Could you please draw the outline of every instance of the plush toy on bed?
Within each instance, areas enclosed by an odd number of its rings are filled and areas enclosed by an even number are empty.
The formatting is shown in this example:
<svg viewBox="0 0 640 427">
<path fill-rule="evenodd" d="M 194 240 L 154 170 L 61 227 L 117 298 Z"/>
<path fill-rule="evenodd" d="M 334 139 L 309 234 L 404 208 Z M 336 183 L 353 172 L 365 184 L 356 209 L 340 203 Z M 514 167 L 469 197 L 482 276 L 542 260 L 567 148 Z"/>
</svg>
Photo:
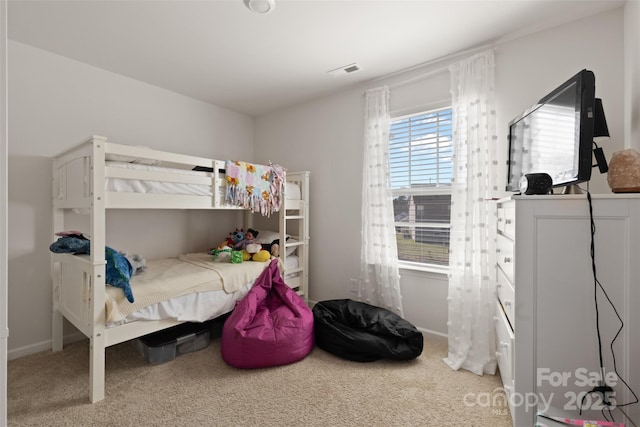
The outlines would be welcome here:
<svg viewBox="0 0 640 427">
<path fill-rule="evenodd" d="M 213 261 L 218 262 L 230 262 L 232 259 L 232 251 L 231 247 L 227 246 L 219 246 L 218 248 L 213 250 L 210 252 L 213 256 Z"/>
<path fill-rule="evenodd" d="M 119 252 L 105 245 L 106 273 L 106 277 L 105 282 L 109 285 L 122 289 L 125 296 L 129 302 L 134 303 L 134 298 L 129 281 L 133 275 L 141 273 L 146 267 L 146 262 L 143 258 L 136 254 L 129 254 L 125 252 Z M 50 245 L 50 251 L 57 253 L 90 254 L 90 240 L 84 236 L 81 232 L 72 231 L 56 233 L 59 239 Z"/>
<path fill-rule="evenodd" d="M 230 232 L 228 237 L 222 242 L 218 245 L 216 249 L 220 250 L 224 247 L 229 247 L 233 248 L 239 242 L 245 239 L 245 234 L 243 228 L 237 228 L 232 232 Z M 213 253 L 214 249 L 210 252 Z"/>
<path fill-rule="evenodd" d="M 261 245 L 256 243 L 252 243 L 247 245 L 242 251 L 243 261 L 250 260 L 261 262 L 267 261 L 271 259 L 271 254 L 267 251 L 263 249 Z"/>
<path fill-rule="evenodd" d="M 244 234 L 244 239 L 235 244 L 234 249 L 242 251 L 244 261 L 251 260 L 260 262 L 264 262 L 270 259 L 271 255 L 269 251 L 263 249 L 261 244 L 255 242 L 255 238 L 258 236 L 259 232 L 251 228 L 249 228 Z"/>
<path fill-rule="evenodd" d="M 119 253 L 123 255 L 131 265 L 133 269 L 133 274 L 131 275 L 136 275 L 141 273 L 146 270 L 146 260 L 138 254 L 131 254 L 126 251 L 119 251 Z"/>
<path fill-rule="evenodd" d="M 244 233 L 241 228 L 239 232 L 237 228 L 234 234 L 234 239 L 235 243 L 233 247 L 235 250 L 239 250 L 246 249 L 247 245 L 255 243 L 254 239 L 257 237 L 258 231 L 250 228 Z M 235 241 L 237 237 L 239 240 Z"/>
<path fill-rule="evenodd" d="M 279 256 L 279 250 L 278 239 L 270 244 L 258 243 L 255 240 L 259 233 L 257 230 L 250 228 L 245 232 L 243 228 L 236 228 L 234 231 L 229 233 L 229 237 L 214 249 L 209 252 L 213 257 L 214 261 L 219 262 L 234 262 L 233 252 L 240 252 L 244 261 L 252 260 L 262 262 L 269 260 L 270 258 Z M 235 262 L 240 261 L 236 257 Z"/>
<path fill-rule="evenodd" d="M 242 263 L 243 257 L 240 250 L 235 250 L 235 246 L 242 241 L 245 240 L 245 233 L 243 228 L 236 228 L 235 230 L 229 233 L 229 237 L 215 248 L 208 252 L 213 256 L 213 261 L 217 262 L 221 262 Z"/>
</svg>

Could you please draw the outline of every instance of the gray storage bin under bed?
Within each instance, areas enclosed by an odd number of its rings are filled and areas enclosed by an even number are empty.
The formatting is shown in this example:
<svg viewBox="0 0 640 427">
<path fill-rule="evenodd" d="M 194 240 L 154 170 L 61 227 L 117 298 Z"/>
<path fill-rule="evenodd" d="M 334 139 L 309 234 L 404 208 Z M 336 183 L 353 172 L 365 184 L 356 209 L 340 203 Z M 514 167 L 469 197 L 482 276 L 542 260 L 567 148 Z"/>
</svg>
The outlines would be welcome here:
<svg viewBox="0 0 640 427">
<path fill-rule="evenodd" d="M 180 355 L 201 350 L 207 347 L 210 343 L 211 338 L 219 338 L 221 335 L 222 326 L 228 314 L 215 319 L 200 323 L 194 322 L 189 322 L 143 336 L 132 341 L 134 346 L 147 361 L 152 364 L 162 364 L 173 360 Z"/>
</svg>

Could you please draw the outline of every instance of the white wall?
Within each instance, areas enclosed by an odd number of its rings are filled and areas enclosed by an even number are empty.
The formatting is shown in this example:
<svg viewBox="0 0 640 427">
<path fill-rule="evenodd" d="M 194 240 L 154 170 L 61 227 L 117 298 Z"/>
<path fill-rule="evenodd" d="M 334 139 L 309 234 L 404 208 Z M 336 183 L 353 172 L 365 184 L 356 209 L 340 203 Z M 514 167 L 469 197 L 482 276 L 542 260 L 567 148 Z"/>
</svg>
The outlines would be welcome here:
<svg viewBox="0 0 640 427">
<path fill-rule="evenodd" d="M 253 118 L 186 97 L 16 42 L 9 41 L 9 187 L 8 191 L 9 223 L 8 285 L 9 289 L 9 358 L 50 348 L 51 330 L 51 288 L 48 245 L 52 242 L 51 199 L 51 157 L 61 152 L 93 134 L 106 136 L 113 142 L 149 146 L 153 148 L 215 158 L 253 158 Z M 215 212 L 154 211 L 152 216 L 142 212 L 118 211 L 108 215 L 107 243 L 114 248 L 140 254 L 149 259 L 173 255 L 190 250 L 205 249 L 217 244 L 233 229 L 241 224 L 241 216 Z M 74 332 L 69 324 L 65 332 Z"/>
<path fill-rule="evenodd" d="M 640 0 L 628 0 L 625 5 L 625 19 L 624 23 L 625 35 L 625 143 L 625 148 L 633 148 L 640 152 Z"/>
<path fill-rule="evenodd" d="M 437 72 L 446 64 L 440 63 L 409 72 L 264 116 L 256 120 L 256 162 L 274 158 L 292 170 L 310 169 L 312 181 L 311 216 L 310 296 L 312 300 L 353 297 L 349 290 L 349 279 L 359 276 L 359 240 L 361 224 L 360 207 L 364 101 L 362 94 L 366 88 L 387 84 L 392 87 L 391 100 L 393 110 L 409 110 L 411 104 L 430 104 L 447 95 L 449 90 L 448 73 Z M 503 155 L 499 174 L 502 189 L 506 181 L 507 122 L 583 68 L 590 68 L 596 74 L 597 96 L 602 97 L 611 134 L 611 140 L 602 145 L 607 156 L 623 147 L 623 13 L 621 8 L 606 13 L 499 45 L 496 50 L 496 91 L 498 119 L 498 129 L 502 129 L 499 150 Z M 401 271 L 406 318 L 420 328 L 446 335 L 447 303 L 447 280 L 445 276 Z M 609 192 L 605 176 L 599 176 L 596 169 L 591 185 L 593 193 Z M 411 80 L 421 74 L 427 74 L 431 76 L 399 87 L 400 82 Z"/>
</svg>

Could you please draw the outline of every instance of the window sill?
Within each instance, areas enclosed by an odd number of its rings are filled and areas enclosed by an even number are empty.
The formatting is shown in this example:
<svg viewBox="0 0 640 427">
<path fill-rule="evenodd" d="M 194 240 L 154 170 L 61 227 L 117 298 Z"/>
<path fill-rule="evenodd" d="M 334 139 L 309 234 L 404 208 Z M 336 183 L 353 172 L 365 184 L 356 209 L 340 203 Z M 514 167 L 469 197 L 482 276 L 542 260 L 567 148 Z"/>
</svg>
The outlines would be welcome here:
<svg viewBox="0 0 640 427">
<path fill-rule="evenodd" d="M 409 262 L 403 261 L 399 261 L 399 268 L 402 270 L 406 270 L 414 272 L 423 272 L 442 275 L 448 275 L 449 271 L 449 267 L 445 266 L 427 265 Z"/>
</svg>

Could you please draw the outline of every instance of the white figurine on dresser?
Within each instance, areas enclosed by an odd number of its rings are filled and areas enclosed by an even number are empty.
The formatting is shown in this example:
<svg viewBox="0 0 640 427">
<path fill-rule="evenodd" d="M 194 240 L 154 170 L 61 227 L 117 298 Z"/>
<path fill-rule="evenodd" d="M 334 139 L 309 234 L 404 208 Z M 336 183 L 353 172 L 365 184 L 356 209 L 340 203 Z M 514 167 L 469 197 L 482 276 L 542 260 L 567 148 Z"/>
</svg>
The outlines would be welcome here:
<svg viewBox="0 0 640 427">
<path fill-rule="evenodd" d="M 589 202 L 586 195 L 514 196 L 497 202 L 497 284 L 496 321 L 498 363 L 515 427 L 535 425 L 537 412 L 586 419 L 602 419 L 603 399 L 596 393 L 589 394 L 601 376 L 598 337 L 596 326 L 596 294 L 605 380 L 615 394 L 606 397 L 608 402 L 620 404 L 632 402 L 640 391 L 640 311 L 635 307 L 640 301 L 640 195 L 592 195 L 595 231 L 594 250 L 596 276 L 601 287 L 594 281 L 591 253 L 591 227 Z M 615 420 L 631 424 L 621 411 L 627 413 L 636 425 L 640 423 L 640 409 L 638 403 L 612 410 Z M 603 295 L 602 288 L 607 294 L 625 325 L 613 344 L 615 363 L 620 378 L 614 373 L 614 362 L 610 345 L 620 327 L 620 323 L 612 306 Z"/>
</svg>

